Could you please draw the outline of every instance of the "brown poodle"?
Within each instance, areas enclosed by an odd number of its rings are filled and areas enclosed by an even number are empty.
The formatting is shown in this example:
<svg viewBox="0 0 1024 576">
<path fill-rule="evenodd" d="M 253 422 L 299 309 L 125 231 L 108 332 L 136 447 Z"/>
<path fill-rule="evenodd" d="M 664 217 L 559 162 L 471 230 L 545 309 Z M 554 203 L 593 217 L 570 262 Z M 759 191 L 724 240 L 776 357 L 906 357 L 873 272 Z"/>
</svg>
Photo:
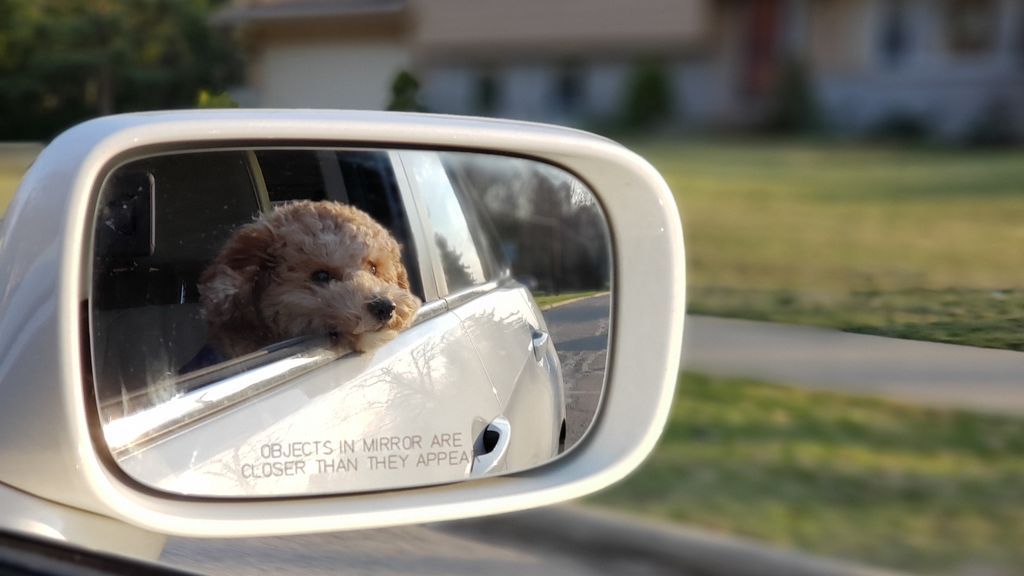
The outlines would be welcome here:
<svg viewBox="0 0 1024 576">
<path fill-rule="evenodd" d="M 398 332 L 409 326 L 421 303 L 410 291 L 407 273 L 402 263 L 400 245 L 386 229 L 361 210 L 340 203 L 303 201 L 287 204 L 236 231 L 200 279 L 201 306 L 209 328 L 210 341 L 219 353 L 233 358 L 277 342 L 300 336 L 329 336 L 338 351 L 370 351 L 393 339 Z"/>
</svg>

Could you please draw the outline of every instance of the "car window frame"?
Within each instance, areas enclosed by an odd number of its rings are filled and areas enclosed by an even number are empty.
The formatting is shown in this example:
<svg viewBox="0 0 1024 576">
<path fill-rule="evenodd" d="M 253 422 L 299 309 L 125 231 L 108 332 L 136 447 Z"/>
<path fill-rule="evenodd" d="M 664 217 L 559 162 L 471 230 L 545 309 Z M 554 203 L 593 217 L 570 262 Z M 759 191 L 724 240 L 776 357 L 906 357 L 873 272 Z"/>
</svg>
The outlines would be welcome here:
<svg viewBox="0 0 1024 576">
<path fill-rule="evenodd" d="M 440 298 L 437 286 L 436 273 L 428 256 L 424 255 L 421 247 L 426 244 L 422 229 L 423 215 L 412 194 L 401 158 L 395 150 L 359 147 L 317 147 L 281 145 L 253 147 L 247 150 L 248 165 L 251 177 L 259 202 L 261 213 L 265 215 L 273 211 L 276 203 L 271 199 L 263 174 L 263 169 L 257 155 L 257 151 L 296 150 L 305 150 L 316 154 L 320 176 L 327 190 L 332 188 L 332 179 L 339 179 L 343 176 L 335 162 L 325 161 L 325 154 L 332 156 L 345 152 L 376 152 L 385 154 L 388 159 L 403 208 L 402 213 L 413 246 L 403 248 L 412 250 L 417 269 L 406 270 L 411 276 L 415 275 L 419 278 L 424 304 L 428 304 Z M 327 170 L 337 170 L 337 173 L 326 173 Z M 414 323 L 420 321 L 418 316 Z M 351 205 L 350 201 L 344 204 Z"/>
<path fill-rule="evenodd" d="M 432 231 L 426 206 L 420 199 L 414 184 L 408 175 L 404 152 L 400 150 L 388 150 L 388 156 L 393 167 L 401 199 L 406 208 L 405 213 L 416 255 L 424 296 L 424 307 L 430 306 L 437 302 L 442 301 L 447 289 L 439 258 L 435 256 L 435 247 L 430 240 Z"/>
<path fill-rule="evenodd" d="M 459 198 L 456 183 L 452 182 L 449 173 L 445 170 L 440 150 L 418 150 L 400 150 L 395 152 L 401 159 L 406 183 L 416 204 L 422 230 L 423 252 L 428 253 L 431 260 L 431 268 L 435 277 L 439 296 L 447 305 L 448 309 L 453 309 L 468 301 L 497 289 L 501 284 L 501 278 L 486 279 L 482 282 L 456 290 L 450 290 L 444 273 L 441 253 L 435 242 L 429 241 L 435 234 L 425 203 L 421 198 L 422 192 L 409 174 L 410 166 L 414 160 L 408 157 L 410 153 L 434 155 L 452 189 L 460 211 L 465 216 L 465 208 Z M 467 219 L 467 229 L 474 246 L 479 254 L 482 250 L 477 230 Z M 482 272 L 486 272 L 486 267 L 481 259 Z"/>
<path fill-rule="evenodd" d="M 491 218 L 478 193 L 472 189 L 464 174 L 454 172 L 450 164 L 445 158 L 455 155 L 480 156 L 484 154 L 452 151 L 439 152 L 440 160 L 464 213 L 468 214 L 467 223 L 477 245 L 478 251 L 486 261 L 484 265 L 487 270 L 488 280 L 498 282 L 511 277 L 511 266 L 501 246 L 498 234 Z"/>
</svg>

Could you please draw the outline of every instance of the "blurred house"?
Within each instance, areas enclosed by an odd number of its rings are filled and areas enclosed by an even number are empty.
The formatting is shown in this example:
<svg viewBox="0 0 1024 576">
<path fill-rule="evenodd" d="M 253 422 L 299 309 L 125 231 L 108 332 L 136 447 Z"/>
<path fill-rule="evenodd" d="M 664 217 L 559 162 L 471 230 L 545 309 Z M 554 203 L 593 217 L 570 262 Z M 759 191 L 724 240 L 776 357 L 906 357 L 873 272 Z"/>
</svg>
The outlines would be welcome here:
<svg viewBox="0 0 1024 576">
<path fill-rule="evenodd" d="M 1024 135 L 1024 0 L 401 0 L 237 0 L 216 16 L 216 22 L 238 30 L 249 62 L 248 85 L 237 95 L 244 106 L 382 109 L 391 101 L 391 82 L 401 70 L 411 71 L 422 85 L 418 99 L 430 111 L 494 116 L 591 126 L 612 126 L 635 117 L 638 109 L 657 108 L 654 120 L 671 127 L 745 128 L 802 115 L 839 132 L 854 134 L 876 129 L 917 127 L 943 137 L 958 137 L 983 127 Z"/>
</svg>

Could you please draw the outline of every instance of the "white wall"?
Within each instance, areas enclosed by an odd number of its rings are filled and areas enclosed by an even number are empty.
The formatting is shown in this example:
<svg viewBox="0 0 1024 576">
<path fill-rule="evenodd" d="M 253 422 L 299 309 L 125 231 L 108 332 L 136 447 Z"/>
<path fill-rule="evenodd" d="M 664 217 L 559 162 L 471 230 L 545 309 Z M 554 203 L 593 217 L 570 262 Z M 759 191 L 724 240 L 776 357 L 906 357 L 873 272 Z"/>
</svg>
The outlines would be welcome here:
<svg viewBox="0 0 1024 576">
<path fill-rule="evenodd" d="M 501 117 L 579 126 L 591 121 L 602 122 L 619 120 L 623 112 L 624 101 L 634 66 L 632 60 L 616 60 L 575 63 L 579 84 L 579 101 L 569 109 L 563 109 L 558 94 L 560 80 L 566 64 L 559 62 L 539 62 L 498 66 L 472 65 L 431 67 L 418 71 L 424 86 L 423 102 L 432 112 L 478 115 L 476 93 L 481 75 L 488 74 L 494 79 L 497 94 L 494 115 Z M 713 87 L 707 85 L 706 80 L 710 73 L 706 65 L 686 65 L 676 62 L 666 62 L 664 70 L 675 97 L 675 110 L 683 121 L 701 121 L 693 114 L 704 114 L 714 103 Z"/>
<path fill-rule="evenodd" d="M 454 66 L 444 66 L 421 70 L 417 70 L 422 87 L 421 96 L 422 103 L 432 112 L 453 114 L 474 115 L 475 99 L 476 81 L 474 71 L 466 67 Z"/>
<path fill-rule="evenodd" d="M 394 41 L 320 41 L 306 44 L 292 43 L 268 44 L 262 52 L 259 63 L 259 84 L 256 88 L 260 106 L 363 109 L 384 109 L 389 102 L 391 83 L 398 72 L 409 67 L 410 55 L 405 47 Z"/>
<path fill-rule="evenodd" d="M 820 102 L 830 122 L 841 131 L 858 132 L 869 129 L 895 115 L 911 115 L 927 123 L 935 135 L 944 138 L 957 138 L 970 129 L 990 106 L 999 105 L 1005 109 L 1007 123 L 1019 132 L 1024 131 L 1024 69 L 1020 61 L 1019 43 L 1023 42 L 1021 3 L 1016 0 L 1000 0 L 999 24 L 992 50 L 976 54 L 957 54 L 950 50 L 947 43 L 943 4 L 930 0 L 912 0 L 906 3 L 907 11 L 908 41 L 905 56 L 896 64 L 887 63 L 882 53 L 880 39 L 887 0 L 875 0 L 863 5 L 862 51 L 869 55 L 863 66 L 850 68 L 830 67 L 819 69 L 815 74 Z"/>
</svg>

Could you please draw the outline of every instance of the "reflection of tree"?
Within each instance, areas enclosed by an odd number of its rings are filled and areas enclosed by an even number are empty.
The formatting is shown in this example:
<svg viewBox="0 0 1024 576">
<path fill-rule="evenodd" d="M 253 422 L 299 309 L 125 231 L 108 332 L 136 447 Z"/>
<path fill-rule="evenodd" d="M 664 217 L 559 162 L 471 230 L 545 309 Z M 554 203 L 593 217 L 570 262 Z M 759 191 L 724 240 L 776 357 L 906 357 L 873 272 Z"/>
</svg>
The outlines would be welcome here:
<svg viewBox="0 0 1024 576">
<path fill-rule="evenodd" d="M 435 241 L 437 246 L 440 251 L 442 264 L 449 290 L 456 290 L 474 285 L 474 279 L 469 267 L 464 263 L 462 254 L 451 247 L 446 238 L 439 234 L 435 234 Z"/>
<path fill-rule="evenodd" d="M 503 157 L 466 154 L 450 154 L 445 157 L 450 170 L 457 173 L 470 192 L 478 196 L 493 224 L 517 277 L 527 277 L 535 281 L 537 290 L 549 292 L 605 289 L 610 284 L 610 244 L 604 217 L 593 195 L 582 182 L 560 169 L 531 161 Z"/>
</svg>

